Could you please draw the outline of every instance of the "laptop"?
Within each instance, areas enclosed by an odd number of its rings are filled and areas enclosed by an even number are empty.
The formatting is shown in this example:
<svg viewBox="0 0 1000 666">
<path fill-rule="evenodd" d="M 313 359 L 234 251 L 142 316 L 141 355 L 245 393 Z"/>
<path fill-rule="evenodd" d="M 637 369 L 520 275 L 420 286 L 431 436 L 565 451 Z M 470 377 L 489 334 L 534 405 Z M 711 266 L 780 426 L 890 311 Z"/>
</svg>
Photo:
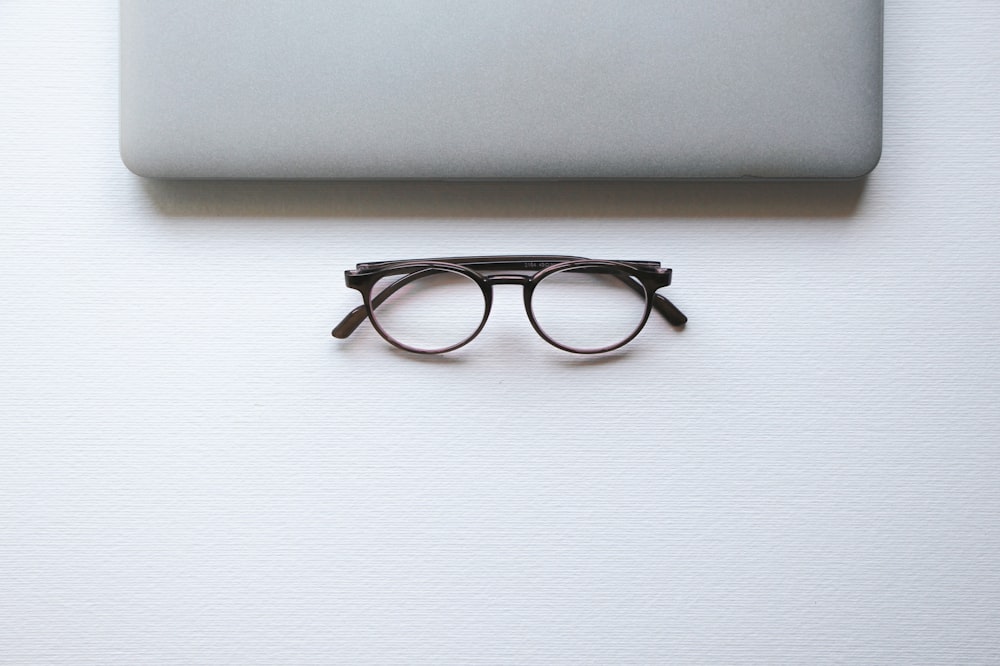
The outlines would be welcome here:
<svg viewBox="0 0 1000 666">
<path fill-rule="evenodd" d="M 121 151 L 125 165 L 141 176 L 167 178 L 382 179 L 855 178 L 873 169 L 881 153 L 883 0 L 121 0 Z"/>
</svg>

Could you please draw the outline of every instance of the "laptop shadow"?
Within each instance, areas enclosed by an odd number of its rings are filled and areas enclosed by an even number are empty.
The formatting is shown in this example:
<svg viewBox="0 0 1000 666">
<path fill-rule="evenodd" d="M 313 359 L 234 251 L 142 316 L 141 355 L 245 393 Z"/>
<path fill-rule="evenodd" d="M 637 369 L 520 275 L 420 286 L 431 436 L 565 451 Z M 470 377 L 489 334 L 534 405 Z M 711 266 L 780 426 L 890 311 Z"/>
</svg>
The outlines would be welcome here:
<svg viewBox="0 0 1000 666">
<path fill-rule="evenodd" d="M 317 219 L 321 218 L 424 219 L 496 218 L 566 219 L 721 218 L 849 218 L 856 210 L 865 190 L 867 178 L 839 181 L 325 181 L 142 180 L 142 187 L 161 214 L 176 218 L 215 217 Z"/>
</svg>

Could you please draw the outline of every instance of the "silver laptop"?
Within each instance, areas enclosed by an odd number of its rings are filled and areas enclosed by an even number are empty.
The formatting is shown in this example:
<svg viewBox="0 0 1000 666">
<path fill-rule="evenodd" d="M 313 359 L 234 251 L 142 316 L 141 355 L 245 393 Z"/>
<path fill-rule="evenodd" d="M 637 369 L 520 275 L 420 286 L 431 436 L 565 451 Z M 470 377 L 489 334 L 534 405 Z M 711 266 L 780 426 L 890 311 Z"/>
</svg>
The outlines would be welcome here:
<svg viewBox="0 0 1000 666">
<path fill-rule="evenodd" d="M 865 174 L 877 163 L 881 150 L 882 0 L 121 0 L 121 150 L 126 165 L 142 176 L 174 178 L 486 179 L 525 178 L 849 178 Z"/>
</svg>

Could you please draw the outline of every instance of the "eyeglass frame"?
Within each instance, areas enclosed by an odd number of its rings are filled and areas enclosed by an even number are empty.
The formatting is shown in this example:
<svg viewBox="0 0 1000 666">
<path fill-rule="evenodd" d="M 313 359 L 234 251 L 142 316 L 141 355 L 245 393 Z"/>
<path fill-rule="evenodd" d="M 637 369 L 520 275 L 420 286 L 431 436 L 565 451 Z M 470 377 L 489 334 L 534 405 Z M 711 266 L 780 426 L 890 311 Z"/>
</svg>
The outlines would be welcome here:
<svg viewBox="0 0 1000 666">
<path fill-rule="evenodd" d="M 332 336 L 341 340 L 348 337 L 368 318 L 378 334 L 393 346 L 416 354 L 439 354 L 453 351 L 466 345 L 478 336 L 485 326 L 492 309 L 494 284 L 522 284 L 525 310 L 532 327 L 541 338 L 556 348 L 576 354 L 600 354 L 619 349 L 633 340 L 644 328 L 652 311 L 656 310 L 671 326 L 681 329 L 689 320 L 670 300 L 655 291 L 672 283 L 672 268 L 662 268 L 659 261 L 596 260 L 577 256 L 547 255 L 499 255 L 400 260 L 358 263 L 354 270 L 345 270 L 345 286 L 361 293 L 363 303 L 349 312 L 332 331 Z M 562 344 L 550 337 L 538 323 L 532 310 L 531 301 L 535 288 L 547 276 L 558 272 L 585 267 L 610 268 L 630 278 L 621 281 L 645 298 L 645 309 L 641 320 L 633 332 L 620 342 L 597 349 L 581 349 Z M 423 273 L 422 269 L 456 273 L 472 279 L 479 287 L 484 297 L 484 310 L 482 319 L 473 333 L 459 343 L 433 350 L 417 348 L 401 342 L 387 332 L 373 313 L 388 297 Z M 404 275 L 381 292 L 372 299 L 372 289 L 380 279 L 393 275 Z M 506 273 L 486 275 L 473 268 L 481 270 L 536 271 L 529 275 Z"/>
</svg>

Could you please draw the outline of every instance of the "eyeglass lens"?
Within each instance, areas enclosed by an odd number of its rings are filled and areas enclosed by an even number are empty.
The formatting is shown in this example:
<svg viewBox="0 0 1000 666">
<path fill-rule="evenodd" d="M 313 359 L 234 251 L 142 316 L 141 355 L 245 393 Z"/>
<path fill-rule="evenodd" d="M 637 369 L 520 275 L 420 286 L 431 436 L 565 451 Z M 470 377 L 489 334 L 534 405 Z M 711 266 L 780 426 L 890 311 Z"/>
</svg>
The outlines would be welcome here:
<svg viewBox="0 0 1000 666">
<path fill-rule="evenodd" d="M 384 300 L 374 309 L 373 319 L 384 333 L 405 347 L 423 351 L 443 350 L 463 343 L 475 334 L 485 317 L 486 301 L 480 285 L 467 274 L 437 269 L 420 271 L 405 276 L 395 275 L 380 279 L 373 288 L 371 297 L 373 302 L 383 296 Z"/>
<path fill-rule="evenodd" d="M 603 267 L 567 268 L 547 275 L 535 287 L 531 300 L 531 309 L 537 326 L 555 343 L 578 351 L 589 352 L 617 346 L 626 341 L 642 326 L 647 310 L 645 288 L 628 275 Z"/>
</svg>

